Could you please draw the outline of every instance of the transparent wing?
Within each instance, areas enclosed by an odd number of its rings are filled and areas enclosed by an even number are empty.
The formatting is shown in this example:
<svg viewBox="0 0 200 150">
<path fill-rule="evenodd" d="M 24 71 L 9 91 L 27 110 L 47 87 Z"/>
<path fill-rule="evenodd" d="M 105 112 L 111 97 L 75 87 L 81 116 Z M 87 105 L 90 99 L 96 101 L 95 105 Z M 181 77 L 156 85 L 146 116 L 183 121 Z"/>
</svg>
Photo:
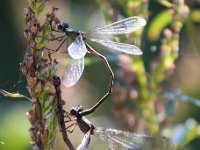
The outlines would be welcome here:
<svg viewBox="0 0 200 150">
<path fill-rule="evenodd" d="M 89 39 L 92 41 L 100 44 L 106 47 L 122 52 L 129 54 L 140 55 L 144 54 L 143 53 L 139 48 L 133 45 L 121 43 L 109 41 L 107 41 L 96 39 Z"/>
<path fill-rule="evenodd" d="M 81 34 L 78 36 L 77 36 L 76 40 L 72 43 L 69 45 L 68 50 L 69 55 L 74 59 L 78 59 L 82 58 L 86 55 L 87 49 L 83 40 L 83 36 L 82 38 Z"/>
<path fill-rule="evenodd" d="M 89 150 L 90 139 L 91 135 L 91 130 L 89 130 L 85 135 L 83 139 L 82 140 L 81 144 L 77 147 L 77 150 Z"/>
<path fill-rule="evenodd" d="M 165 138 L 161 137 L 160 136 L 156 137 L 146 134 L 139 134 L 130 132 L 126 132 L 114 129 L 98 128 L 96 128 L 95 131 L 96 136 L 103 140 L 108 145 L 111 150 L 135 150 L 146 149 L 148 148 L 150 150 L 152 147 L 152 150 L 156 148 L 155 147 L 159 149 L 159 148 L 165 150 L 169 150 L 173 148 L 173 146 L 170 142 L 170 141 Z"/>
<path fill-rule="evenodd" d="M 65 70 L 62 77 L 63 82 L 66 87 L 70 87 L 74 85 L 80 78 L 83 73 L 84 67 L 84 57 L 80 59 L 70 59 L 70 63 L 69 64 Z"/>
<path fill-rule="evenodd" d="M 120 34 L 124 34 L 132 32 L 137 30 L 141 28 L 146 25 L 146 21 L 143 18 L 136 16 L 128 18 L 127 18 L 113 23 L 105 26 L 104 27 L 96 28 L 90 31 L 89 33 L 106 34 L 115 35 Z"/>
</svg>

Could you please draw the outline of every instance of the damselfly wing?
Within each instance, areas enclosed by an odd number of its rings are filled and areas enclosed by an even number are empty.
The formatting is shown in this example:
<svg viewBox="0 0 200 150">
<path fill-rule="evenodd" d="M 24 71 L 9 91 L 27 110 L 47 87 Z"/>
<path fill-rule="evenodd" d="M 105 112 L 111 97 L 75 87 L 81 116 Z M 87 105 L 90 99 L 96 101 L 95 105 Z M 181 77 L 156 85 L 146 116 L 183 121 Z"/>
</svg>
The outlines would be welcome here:
<svg viewBox="0 0 200 150">
<path fill-rule="evenodd" d="M 103 27 L 93 29 L 86 33 L 87 32 L 82 32 L 78 30 L 69 29 L 68 27 L 70 27 L 65 23 L 61 24 L 58 26 L 58 30 L 62 32 L 65 32 L 66 36 L 66 38 L 70 38 L 73 41 L 69 46 L 67 51 L 71 59 L 75 59 L 77 63 L 73 64 L 73 60 L 71 64 L 68 65 L 69 69 L 66 69 L 63 75 L 63 79 L 65 87 L 70 87 L 74 85 L 80 78 L 83 72 L 78 69 L 80 68 L 84 70 L 84 55 L 85 57 L 87 51 L 91 51 L 90 50 L 87 46 L 85 41 L 87 38 L 86 37 L 87 34 L 97 34 L 112 35 L 125 34 L 130 33 L 139 29 L 145 26 L 146 22 L 143 18 L 136 16 L 132 17 L 121 20 L 105 26 Z M 97 39 L 91 38 L 93 39 L 88 39 L 89 40 L 93 42 L 95 42 L 108 48 L 113 49 L 117 51 L 129 54 L 137 55 L 141 55 L 143 52 L 137 47 L 133 45 L 104 40 Z M 73 75 L 77 73 L 78 72 L 79 72 L 77 75 Z M 73 79 L 68 79 L 71 78 Z"/>
<path fill-rule="evenodd" d="M 69 65 L 70 64 L 68 67 L 67 66 L 63 74 L 63 79 L 62 77 L 64 85 L 65 85 L 69 87 L 74 85 L 80 78 L 83 72 L 84 68 L 84 56 L 83 58 L 77 59 L 70 59 Z"/>
<path fill-rule="evenodd" d="M 95 127 L 94 135 L 95 135 L 102 140 L 108 145 L 111 150 L 154 150 L 159 149 L 166 150 L 170 150 L 173 148 L 173 144 L 170 141 L 170 140 L 160 135 L 153 136 L 153 135 L 141 133 L 138 133 L 123 131 L 115 129 L 107 128 L 103 128 L 97 127 L 96 129 Z"/>
</svg>

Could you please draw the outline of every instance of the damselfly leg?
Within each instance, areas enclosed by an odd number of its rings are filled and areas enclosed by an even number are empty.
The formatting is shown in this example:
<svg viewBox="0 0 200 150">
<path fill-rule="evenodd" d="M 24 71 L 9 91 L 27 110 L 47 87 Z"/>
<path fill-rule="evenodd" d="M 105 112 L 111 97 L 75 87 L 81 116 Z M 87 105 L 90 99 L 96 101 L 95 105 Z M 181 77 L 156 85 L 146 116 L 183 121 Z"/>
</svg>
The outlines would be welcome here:
<svg viewBox="0 0 200 150">
<path fill-rule="evenodd" d="M 72 133 L 77 125 L 76 121 L 75 123 L 74 123 L 70 125 L 65 128 L 69 133 Z"/>
<path fill-rule="evenodd" d="M 67 44 L 68 42 L 68 38 L 65 33 L 56 37 L 54 36 L 56 35 L 51 36 L 50 38 L 46 37 L 45 37 L 42 35 L 38 35 L 34 36 L 37 38 L 41 38 L 48 41 L 59 41 L 61 42 L 57 48 L 55 49 L 53 49 L 45 47 L 42 49 L 44 49 L 48 50 L 50 54 L 49 55 L 56 52 L 60 50 L 60 49 L 67 40 Z M 53 29 L 52 23 L 52 19 L 50 22 L 49 20 L 49 25 L 51 29 L 52 32 L 62 33 L 60 31 L 54 28 Z M 62 23 L 65 24 L 62 26 L 67 27 L 68 27 L 68 24 L 66 23 Z"/>
<path fill-rule="evenodd" d="M 70 115 L 70 113 L 64 110 L 64 121 L 65 119 L 64 123 L 67 124 L 65 123 L 70 123 L 70 125 L 68 125 L 65 129 L 70 133 L 72 133 L 77 125 L 77 118 Z"/>
</svg>

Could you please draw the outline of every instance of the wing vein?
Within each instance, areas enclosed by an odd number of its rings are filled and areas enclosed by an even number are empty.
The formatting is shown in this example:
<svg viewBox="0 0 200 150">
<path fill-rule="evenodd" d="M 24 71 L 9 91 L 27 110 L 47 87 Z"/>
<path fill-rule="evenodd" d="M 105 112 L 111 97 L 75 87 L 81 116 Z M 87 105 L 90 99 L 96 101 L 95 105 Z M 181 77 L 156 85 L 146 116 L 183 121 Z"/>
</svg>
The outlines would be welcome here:
<svg viewBox="0 0 200 150">
<path fill-rule="evenodd" d="M 143 53 L 139 48 L 133 45 L 121 43 L 111 41 L 107 41 L 98 39 L 93 39 L 95 38 L 91 39 L 90 40 L 106 47 L 122 52 L 129 54 L 138 55 L 142 55 Z"/>
<path fill-rule="evenodd" d="M 103 27 L 96 28 L 90 31 L 89 33 L 104 34 L 108 34 L 112 35 L 123 34 L 129 33 L 137 30 L 141 28 L 146 25 L 146 21 L 143 18 L 136 16 L 132 17 L 131 17 L 112 23 L 113 24 L 109 24 Z"/>
</svg>

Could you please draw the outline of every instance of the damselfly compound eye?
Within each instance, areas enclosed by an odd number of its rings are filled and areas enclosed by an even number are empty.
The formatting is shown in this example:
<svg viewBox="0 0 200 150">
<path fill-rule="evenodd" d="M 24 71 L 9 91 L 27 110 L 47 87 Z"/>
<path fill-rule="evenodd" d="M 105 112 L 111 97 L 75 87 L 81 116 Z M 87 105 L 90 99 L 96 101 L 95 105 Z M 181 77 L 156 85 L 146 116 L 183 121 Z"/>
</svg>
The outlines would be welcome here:
<svg viewBox="0 0 200 150">
<path fill-rule="evenodd" d="M 73 107 L 70 111 L 71 116 L 72 115 L 76 115 L 77 114 L 77 110 Z"/>
<path fill-rule="evenodd" d="M 57 28 L 60 32 L 61 31 L 63 30 L 63 27 L 60 23 Z"/>
<path fill-rule="evenodd" d="M 69 28 L 69 24 L 65 22 L 63 22 L 62 27 L 65 28 Z"/>
</svg>

